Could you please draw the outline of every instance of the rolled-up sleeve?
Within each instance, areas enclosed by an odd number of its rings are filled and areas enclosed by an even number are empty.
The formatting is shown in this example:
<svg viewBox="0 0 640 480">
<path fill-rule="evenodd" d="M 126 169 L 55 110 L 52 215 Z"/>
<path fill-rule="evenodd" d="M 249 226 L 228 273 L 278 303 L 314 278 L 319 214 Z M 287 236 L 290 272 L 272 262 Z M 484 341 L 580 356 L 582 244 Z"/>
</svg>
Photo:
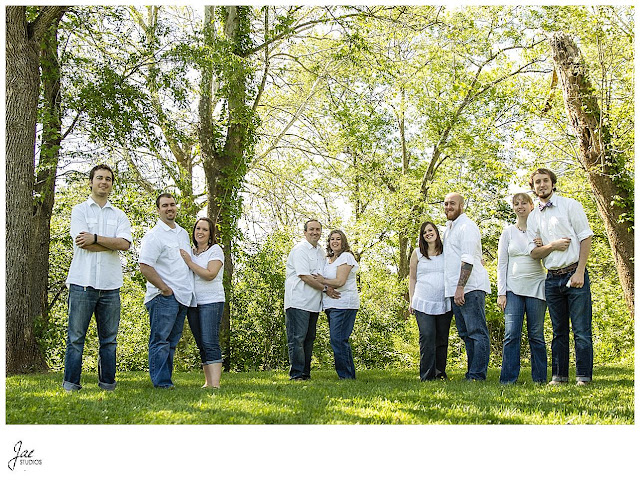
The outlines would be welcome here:
<svg viewBox="0 0 640 480">
<path fill-rule="evenodd" d="M 474 257 L 477 247 L 480 243 L 481 240 L 479 230 L 472 228 L 468 225 L 463 225 L 460 234 L 462 239 L 461 244 L 461 261 L 468 264 L 474 265 Z"/>
<path fill-rule="evenodd" d="M 590 228 L 587 217 L 581 204 L 576 201 L 571 201 L 568 210 L 569 214 L 568 216 L 574 230 L 579 241 L 581 242 L 585 239 L 593 236 L 593 232 Z"/>
</svg>

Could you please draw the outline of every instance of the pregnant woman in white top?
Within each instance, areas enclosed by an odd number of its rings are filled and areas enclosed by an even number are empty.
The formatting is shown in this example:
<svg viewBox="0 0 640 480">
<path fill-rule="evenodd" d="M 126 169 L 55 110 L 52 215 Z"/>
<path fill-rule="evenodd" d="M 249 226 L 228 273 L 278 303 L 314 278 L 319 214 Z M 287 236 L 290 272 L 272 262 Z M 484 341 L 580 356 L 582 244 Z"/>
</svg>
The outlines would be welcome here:
<svg viewBox="0 0 640 480">
<path fill-rule="evenodd" d="M 189 307 L 187 315 L 189 324 L 199 350 L 205 378 L 204 388 L 219 388 L 222 368 L 222 357 L 219 342 L 219 329 L 224 308 L 225 296 L 223 284 L 223 270 L 224 256 L 221 247 L 214 243 L 214 225 L 212 220 L 208 218 L 201 218 L 195 222 L 192 236 L 194 245 L 192 253 L 181 250 L 181 256 L 195 276 L 195 294 L 197 303 L 197 307 Z"/>
<path fill-rule="evenodd" d="M 359 267 L 352 253 L 345 234 L 340 230 L 333 230 L 329 233 L 327 248 L 327 256 L 322 275 L 317 275 L 316 279 L 323 283 L 327 287 L 333 287 L 339 294 L 339 298 L 332 298 L 325 293 L 323 295 L 323 307 L 329 323 L 330 331 L 330 343 L 334 353 L 335 369 L 340 379 L 355 379 L 355 370 L 349 338 L 352 332 L 360 302 L 356 280 L 356 273 Z"/>
<path fill-rule="evenodd" d="M 544 335 L 544 321 L 546 308 L 545 295 L 545 282 L 546 274 L 540 260 L 532 259 L 528 252 L 527 219 L 534 207 L 531 197 L 526 193 L 516 193 L 511 201 L 517 218 L 516 224 L 505 228 L 499 240 L 497 280 L 498 286 L 498 306 L 503 310 L 505 317 L 505 331 L 500 382 L 506 385 L 517 382 L 520 370 L 520 350 L 523 321 L 526 312 L 528 337 L 531 354 L 531 371 L 533 382 L 546 383 L 547 377 L 547 356 Z"/>
<path fill-rule="evenodd" d="M 445 297 L 444 280 L 444 263 L 443 246 L 437 226 L 431 222 L 425 222 L 420 226 L 419 245 L 413 252 L 410 261 L 409 302 L 410 300 L 409 314 L 415 314 L 419 330 L 420 366 L 420 377 L 422 381 L 447 378 L 445 370 L 447 358 L 449 331 L 453 313 L 449 298 Z"/>
</svg>

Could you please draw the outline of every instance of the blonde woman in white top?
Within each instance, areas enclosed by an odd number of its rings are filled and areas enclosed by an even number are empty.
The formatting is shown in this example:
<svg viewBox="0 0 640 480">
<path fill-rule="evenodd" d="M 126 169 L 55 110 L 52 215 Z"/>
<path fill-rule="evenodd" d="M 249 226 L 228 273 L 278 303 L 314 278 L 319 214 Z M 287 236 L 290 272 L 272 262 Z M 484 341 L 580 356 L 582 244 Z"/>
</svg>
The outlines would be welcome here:
<svg viewBox="0 0 640 480">
<path fill-rule="evenodd" d="M 419 330 L 420 360 L 420 377 L 422 381 L 447 378 L 445 370 L 446 366 L 449 332 L 453 313 L 450 301 L 445 295 L 445 280 L 443 246 L 437 226 L 431 222 L 425 222 L 420 226 L 419 245 L 413 252 L 410 261 L 409 302 L 410 300 L 409 314 L 415 314 Z"/>
<path fill-rule="evenodd" d="M 505 334 L 503 344 L 503 354 L 500 381 L 503 385 L 517 382 L 520 370 L 520 350 L 523 321 L 526 312 L 528 337 L 531 353 L 532 378 L 534 382 L 547 383 L 547 355 L 544 334 L 544 320 L 546 308 L 545 295 L 545 280 L 546 274 L 540 260 L 533 259 L 529 254 L 527 227 L 527 220 L 534 207 L 531 197 L 526 193 L 516 193 L 511 202 L 517 218 L 516 223 L 505 228 L 500 238 L 498 248 L 498 269 L 497 273 L 498 291 L 497 304 L 505 314 Z"/>
<path fill-rule="evenodd" d="M 225 296 L 223 284 L 223 270 L 224 256 L 221 247 L 214 243 L 214 225 L 212 220 L 205 217 L 196 221 L 192 235 L 194 246 L 191 253 L 181 249 L 181 256 L 192 271 L 195 278 L 195 292 L 197 307 L 189 307 L 187 314 L 189 325 L 199 350 L 205 378 L 204 388 L 219 388 L 222 368 L 222 357 L 219 342 L 219 329 L 224 308 Z"/>
<path fill-rule="evenodd" d="M 327 258 L 321 275 L 316 275 L 316 279 L 321 282 L 327 287 L 333 287 L 339 295 L 331 297 L 325 292 L 322 299 L 323 307 L 329 323 L 330 331 L 330 343 L 334 353 L 335 369 L 340 379 L 355 379 L 355 369 L 349 337 L 352 332 L 360 303 L 356 280 L 356 273 L 359 267 L 352 253 L 345 234 L 340 230 L 332 230 L 328 236 L 327 249 Z"/>
</svg>

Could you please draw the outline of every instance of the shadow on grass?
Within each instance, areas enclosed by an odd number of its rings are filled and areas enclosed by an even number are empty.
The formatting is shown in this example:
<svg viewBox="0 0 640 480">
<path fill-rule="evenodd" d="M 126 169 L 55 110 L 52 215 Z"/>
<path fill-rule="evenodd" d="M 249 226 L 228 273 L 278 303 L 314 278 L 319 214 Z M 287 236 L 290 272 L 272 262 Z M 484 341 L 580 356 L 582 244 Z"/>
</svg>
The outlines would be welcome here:
<svg viewBox="0 0 640 480">
<path fill-rule="evenodd" d="M 222 388 L 214 391 L 201 389 L 202 377 L 200 372 L 175 373 L 176 388 L 172 390 L 153 389 L 146 372 L 126 372 L 118 374 L 118 388 L 112 393 L 98 389 L 96 374 L 83 374 L 84 389 L 71 395 L 61 389 L 62 373 L 7 377 L 6 423 L 11 424 L 358 424 L 632 424 L 634 420 L 633 368 L 616 366 L 598 369 L 595 383 L 582 388 L 571 384 L 554 387 L 532 384 L 529 370 L 522 370 L 519 384 L 507 386 L 498 384 L 498 369 L 491 369 L 487 382 L 463 382 L 460 373 L 450 381 L 419 382 L 415 372 L 404 370 L 359 372 L 356 381 L 338 381 L 334 372 L 314 371 L 312 381 L 291 383 L 284 372 L 227 373 L 223 375 Z"/>
</svg>

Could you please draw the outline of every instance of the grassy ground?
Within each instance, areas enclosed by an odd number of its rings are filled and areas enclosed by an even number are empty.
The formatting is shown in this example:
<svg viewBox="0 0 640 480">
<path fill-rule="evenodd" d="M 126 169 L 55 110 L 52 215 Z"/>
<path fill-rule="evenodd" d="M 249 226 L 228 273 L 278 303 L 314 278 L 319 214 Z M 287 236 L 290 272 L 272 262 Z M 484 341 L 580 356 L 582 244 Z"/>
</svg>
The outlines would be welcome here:
<svg viewBox="0 0 640 480">
<path fill-rule="evenodd" d="M 200 389 L 203 379 L 201 372 L 174 373 L 175 390 L 153 389 L 146 372 L 118 373 L 118 388 L 113 392 L 105 392 L 98 388 L 96 374 L 83 373 L 83 390 L 70 395 L 61 389 L 62 373 L 13 376 L 6 378 L 6 424 L 634 424 L 634 373 L 632 365 L 596 367 L 594 384 L 580 388 L 572 384 L 551 387 L 532 384 L 529 369 L 522 369 L 519 385 L 503 386 L 498 383 L 499 369 L 490 369 L 487 382 L 464 382 L 461 372 L 453 371 L 450 381 L 418 382 L 417 372 L 406 370 L 374 370 L 358 372 L 356 381 L 338 381 L 334 371 L 312 371 L 312 380 L 305 382 L 290 382 L 285 372 L 223 373 L 222 389 L 214 391 Z"/>
</svg>

